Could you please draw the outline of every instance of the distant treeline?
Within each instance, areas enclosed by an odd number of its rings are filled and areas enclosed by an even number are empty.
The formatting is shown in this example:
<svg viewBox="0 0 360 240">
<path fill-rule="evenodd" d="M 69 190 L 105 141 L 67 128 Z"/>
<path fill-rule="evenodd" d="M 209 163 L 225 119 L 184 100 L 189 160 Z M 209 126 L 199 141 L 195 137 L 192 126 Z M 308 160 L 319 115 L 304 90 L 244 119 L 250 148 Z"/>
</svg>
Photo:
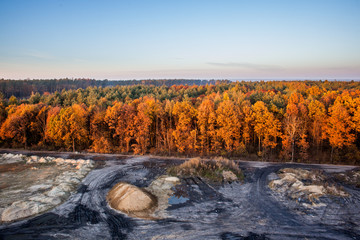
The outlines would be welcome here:
<svg viewBox="0 0 360 240">
<path fill-rule="evenodd" d="M 20 80 L 10 80 L 0 79 L 0 92 L 7 98 L 14 96 L 18 98 L 22 98 L 29 97 L 33 93 L 37 92 L 41 94 L 47 93 L 52 93 L 56 91 L 75 89 L 75 90 L 80 88 L 84 89 L 91 86 L 96 87 L 122 86 L 141 85 L 165 86 L 180 85 L 190 85 L 188 86 L 197 85 L 199 86 L 208 84 L 213 85 L 217 83 L 227 83 L 231 81 L 225 80 L 200 80 L 178 79 L 147 80 L 105 80 L 83 79 L 70 79 L 66 78 L 64 79 L 48 79 Z"/>
<path fill-rule="evenodd" d="M 300 81 L 292 81 L 246 82 L 220 82 L 214 85 L 196 86 L 180 85 L 166 86 L 142 85 L 103 87 L 92 86 L 84 88 L 56 91 L 52 93 L 35 93 L 27 98 L 19 99 L 14 96 L 0 99 L 0 147 L 22 147 L 34 149 L 89 151 L 108 153 L 120 153 L 182 155 L 224 156 L 269 161 L 286 161 L 320 163 L 360 164 L 360 82 Z"/>
</svg>

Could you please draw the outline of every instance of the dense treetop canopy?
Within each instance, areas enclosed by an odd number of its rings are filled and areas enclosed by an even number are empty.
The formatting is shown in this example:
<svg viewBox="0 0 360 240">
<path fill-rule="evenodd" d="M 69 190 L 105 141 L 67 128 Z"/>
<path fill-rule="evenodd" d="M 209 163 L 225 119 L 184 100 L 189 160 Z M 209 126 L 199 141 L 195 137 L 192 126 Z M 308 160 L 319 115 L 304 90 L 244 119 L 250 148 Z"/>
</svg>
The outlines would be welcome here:
<svg viewBox="0 0 360 240">
<path fill-rule="evenodd" d="M 41 93 L 33 91 L 29 97 L 18 97 L 8 94 L 14 91 L 13 88 L 2 88 L 2 97 L 0 105 L 0 134 L 2 146 L 42 149 L 85 150 L 99 152 L 117 152 L 141 154 L 151 153 L 177 155 L 220 155 L 250 159 L 278 161 L 294 161 L 322 163 L 326 162 L 352 164 L 360 164 L 360 82 L 306 81 L 261 81 L 257 82 L 201 81 L 191 85 L 182 85 L 180 79 L 177 85 L 171 85 L 166 81 L 139 82 L 135 85 L 119 86 L 103 86 L 99 83 L 91 84 L 85 88 L 78 87 L 88 80 L 63 80 L 59 83 L 62 88 L 68 81 L 73 82 L 74 86 L 60 90 L 55 79 L 45 83 L 56 85 L 39 90 L 41 85 L 35 85 Z M 32 84 L 24 80 L 18 87 L 20 92 Z M 5 82 L 12 85 L 11 81 L 3 80 L 0 85 Z"/>
</svg>

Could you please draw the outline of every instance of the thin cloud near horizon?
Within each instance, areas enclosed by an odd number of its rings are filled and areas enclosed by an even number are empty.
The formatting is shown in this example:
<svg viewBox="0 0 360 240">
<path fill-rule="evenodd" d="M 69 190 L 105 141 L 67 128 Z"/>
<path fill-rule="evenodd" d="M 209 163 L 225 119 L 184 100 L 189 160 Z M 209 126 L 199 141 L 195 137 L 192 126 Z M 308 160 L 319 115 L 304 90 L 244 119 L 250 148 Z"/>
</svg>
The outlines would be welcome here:
<svg viewBox="0 0 360 240">
<path fill-rule="evenodd" d="M 206 64 L 214 66 L 223 67 L 239 68 L 243 68 L 259 70 L 279 70 L 284 69 L 283 67 L 274 65 L 259 64 L 242 62 L 243 63 L 231 62 L 224 63 L 218 62 L 207 62 Z"/>
</svg>

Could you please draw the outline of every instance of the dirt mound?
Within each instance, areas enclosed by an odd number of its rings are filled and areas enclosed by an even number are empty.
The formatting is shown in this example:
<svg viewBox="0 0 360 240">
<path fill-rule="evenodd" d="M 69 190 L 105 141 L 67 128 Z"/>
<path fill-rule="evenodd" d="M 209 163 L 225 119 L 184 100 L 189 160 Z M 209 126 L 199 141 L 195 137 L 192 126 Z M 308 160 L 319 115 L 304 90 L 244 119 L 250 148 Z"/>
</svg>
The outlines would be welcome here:
<svg viewBox="0 0 360 240">
<path fill-rule="evenodd" d="M 173 187 L 180 183 L 180 179 L 176 177 L 172 177 L 165 175 L 163 175 L 154 180 L 149 186 L 143 189 L 127 183 L 121 182 L 115 185 L 107 194 L 107 200 L 110 206 L 114 209 L 122 212 L 132 217 L 147 219 L 159 219 L 166 218 L 167 216 L 166 210 L 169 205 L 168 199 L 174 194 Z"/>
<path fill-rule="evenodd" d="M 155 196 L 148 192 L 133 185 L 124 182 L 120 182 L 113 187 L 107 194 L 107 200 L 110 206 L 115 209 L 133 216 L 138 217 L 144 217 L 148 211 L 152 210 L 157 204 L 157 200 Z"/>
</svg>

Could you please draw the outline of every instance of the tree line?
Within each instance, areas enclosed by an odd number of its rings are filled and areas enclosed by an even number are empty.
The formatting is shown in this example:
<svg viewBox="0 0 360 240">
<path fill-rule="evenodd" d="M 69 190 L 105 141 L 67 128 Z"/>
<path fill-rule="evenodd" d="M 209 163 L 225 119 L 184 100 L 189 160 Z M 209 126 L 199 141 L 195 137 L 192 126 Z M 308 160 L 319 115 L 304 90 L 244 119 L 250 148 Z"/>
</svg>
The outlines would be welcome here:
<svg viewBox="0 0 360 240">
<path fill-rule="evenodd" d="M 29 97 L 33 93 L 38 93 L 42 94 L 47 93 L 53 93 L 56 91 L 68 90 L 73 89 L 75 90 L 80 88 L 84 89 L 91 86 L 96 87 L 122 86 L 139 85 L 167 86 L 178 85 L 198 85 L 215 84 L 221 82 L 225 83 L 231 82 L 227 80 L 196 80 L 182 79 L 144 80 L 106 80 L 84 79 L 71 79 L 65 78 L 63 79 L 44 79 L 22 80 L 16 80 L 0 79 L 0 90 L 4 95 L 4 97 L 9 98 L 10 96 L 14 96 L 18 98 L 22 98 Z"/>
<path fill-rule="evenodd" d="M 360 82 L 301 81 L 272 81 L 270 82 L 242 82 L 228 83 L 220 82 L 214 85 L 196 86 L 162 86 L 144 85 L 103 87 L 94 87 L 43 94 L 36 93 L 27 98 L 19 99 L 14 96 L 2 99 L 0 105 L 0 127 L 1 146 L 6 147 L 22 147 L 36 149 L 57 149 L 79 151 L 84 150 L 103 153 L 124 153 L 145 154 L 150 153 L 168 155 L 200 155 L 204 156 L 219 155 L 269 161 L 281 161 L 354 164 L 360 164 Z"/>
</svg>

